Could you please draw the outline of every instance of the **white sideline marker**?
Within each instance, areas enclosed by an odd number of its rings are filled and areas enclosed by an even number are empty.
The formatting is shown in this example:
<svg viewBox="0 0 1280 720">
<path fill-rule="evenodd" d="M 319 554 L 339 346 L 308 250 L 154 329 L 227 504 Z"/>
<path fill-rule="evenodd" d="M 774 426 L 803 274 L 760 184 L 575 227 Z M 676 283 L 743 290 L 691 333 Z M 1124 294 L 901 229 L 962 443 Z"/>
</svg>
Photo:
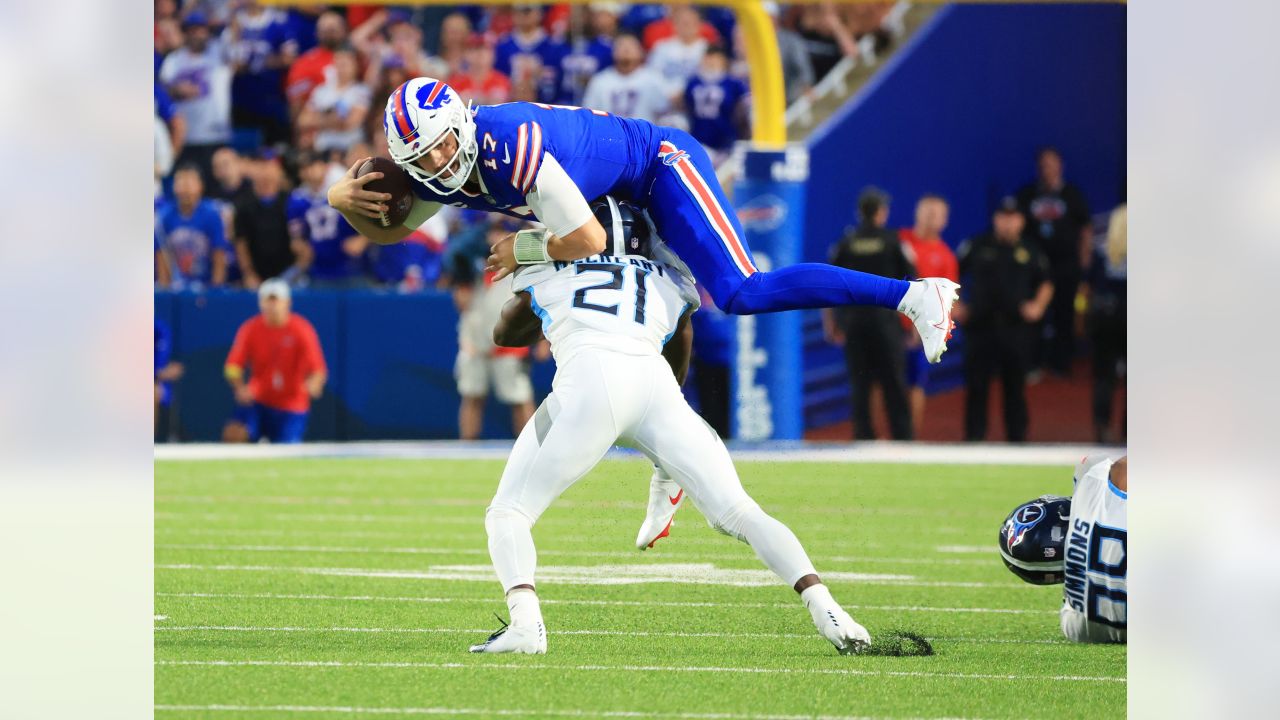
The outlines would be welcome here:
<svg viewBox="0 0 1280 720">
<path fill-rule="evenodd" d="M 157 660 L 155 664 L 161 666 L 240 667 L 244 666 L 314 668 L 381 668 L 428 669 L 500 669 L 592 671 L 726 673 L 820 675 L 887 677 L 928 677 L 932 678 L 1025 681 L 1047 680 L 1052 681 L 1127 683 L 1127 677 L 1105 676 L 1054 675 L 1030 675 L 867 670 L 832 668 L 790 668 L 679 666 L 639 665 L 563 665 L 487 662 L 461 663 L 335 661 L 205 660 Z"/>
<path fill-rule="evenodd" d="M 489 598 L 355 595 L 193 592 L 156 592 L 156 597 L 198 598 L 209 599 L 252 599 L 306 601 L 378 602 L 433 603 L 485 603 Z M 648 601 L 565 599 L 539 599 L 542 605 L 553 604 L 599 606 L 711 608 L 716 607 L 794 609 L 795 603 L 713 602 L 677 601 Z M 974 613 L 1048 615 L 1058 615 L 1058 611 L 1012 608 L 858 605 L 844 605 L 848 609 L 905 612 Z"/>
</svg>

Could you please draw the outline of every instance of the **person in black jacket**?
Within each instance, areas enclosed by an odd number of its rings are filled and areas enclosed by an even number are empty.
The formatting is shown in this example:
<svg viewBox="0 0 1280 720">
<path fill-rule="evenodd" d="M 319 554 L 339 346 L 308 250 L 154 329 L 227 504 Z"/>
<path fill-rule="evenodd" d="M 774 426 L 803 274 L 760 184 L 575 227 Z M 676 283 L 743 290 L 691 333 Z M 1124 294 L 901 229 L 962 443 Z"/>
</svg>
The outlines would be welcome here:
<svg viewBox="0 0 1280 720">
<path fill-rule="evenodd" d="M 957 254 L 965 296 L 953 315 L 963 326 L 966 338 L 965 440 L 980 441 L 986 438 L 990 379 L 992 375 L 1000 374 L 1003 393 L 1004 415 L 1007 439 L 1012 442 L 1025 442 L 1029 420 L 1025 391 L 1036 325 L 1043 316 L 1053 296 L 1048 263 L 1037 244 L 1023 238 L 1024 221 L 1015 198 L 1006 197 L 994 213 L 992 232 L 968 240 L 961 245 Z"/>
<path fill-rule="evenodd" d="M 253 291 L 265 280 L 279 276 L 292 284 L 296 278 L 304 274 L 313 257 L 313 250 L 305 239 L 289 237 L 287 212 L 288 193 L 284 186 L 283 169 L 277 159 L 271 158 L 256 162 L 252 171 L 253 193 L 241 195 L 236 202 L 234 223 L 236 252 L 245 286 Z"/>
<path fill-rule="evenodd" d="M 874 439 L 870 406 L 870 388 L 877 383 L 882 391 L 892 437 L 897 440 L 912 440 L 913 432 L 906 390 L 903 345 L 903 329 L 893 309 L 866 306 L 823 309 L 824 334 L 830 343 L 844 346 L 852 391 L 852 403 L 855 437 L 859 439 Z M 896 232 L 885 228 L 889 210 L 889 196 L 875 188 L 866 188 L 858 198 L 859 225 L 830 248 L 830 263 L 841 267 L 893 278 L 914 277 L 915 270 L 905 252 Z"/>
</svg>

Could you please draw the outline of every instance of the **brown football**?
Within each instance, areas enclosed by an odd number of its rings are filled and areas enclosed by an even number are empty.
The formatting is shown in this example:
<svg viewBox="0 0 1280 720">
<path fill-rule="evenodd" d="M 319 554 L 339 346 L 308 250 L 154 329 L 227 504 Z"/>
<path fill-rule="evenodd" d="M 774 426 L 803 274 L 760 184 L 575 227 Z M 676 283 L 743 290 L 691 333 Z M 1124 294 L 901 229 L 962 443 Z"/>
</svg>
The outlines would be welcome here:
<svg viewBox="0 0 1280 720">
<path fill-rule="evenodd" d="M 367 160 L 357 168 L 356 177 L 360 177 L 373 172 L 382 172 L 383 177 L 369 182 L 364 187 L 367 191 L 387 193 L 393 197 L 385 203 L 389 209 L 381 215 L 377 222 L 384 228 L 400 226 L 405 222 L 412 208 L 414 196 L 409 175 L 392 160 L 381 157 L 374 157 Z"/>
</svg>

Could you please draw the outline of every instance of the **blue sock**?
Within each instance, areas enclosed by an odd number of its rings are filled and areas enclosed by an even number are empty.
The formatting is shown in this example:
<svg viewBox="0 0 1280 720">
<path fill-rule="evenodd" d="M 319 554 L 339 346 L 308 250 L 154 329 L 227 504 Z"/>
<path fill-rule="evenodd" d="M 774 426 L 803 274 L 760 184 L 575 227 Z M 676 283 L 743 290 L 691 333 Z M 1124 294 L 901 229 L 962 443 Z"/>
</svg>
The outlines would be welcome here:
<svg viewBox="0 0 1280 720">
<path fill-rule="evenodd" d="M 765 272 L 758 272 L 745 279 L 728 298 L 715 298 L 717 305 L 730 314 L 753 314 L 798 309 L 818 308 L 851 305 L 874 305 L 895 310 L 910 286 L 908 282 L 819 263 L 802 263 Z"/>
</svg>

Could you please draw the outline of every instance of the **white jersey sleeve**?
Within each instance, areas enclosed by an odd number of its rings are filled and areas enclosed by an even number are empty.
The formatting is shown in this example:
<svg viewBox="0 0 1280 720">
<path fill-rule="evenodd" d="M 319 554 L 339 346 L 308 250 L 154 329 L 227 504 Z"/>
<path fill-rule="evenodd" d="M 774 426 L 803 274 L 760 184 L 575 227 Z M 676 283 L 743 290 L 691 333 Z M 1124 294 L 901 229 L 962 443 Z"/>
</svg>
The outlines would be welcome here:
<svg viewBox="0 0 1280 720">
<path fill-rule="evenodd" d="M 526 266 L 517 269 L 511 290 L 529 292 L 534 311 L 542 321 L 543 334 L 549 342 L 557 363 L 564 364 L 578 349 L 590 347 L 631 355 L 657 355 L 676 329 L 681 316 L 695 305 L 697 295 L 687 278 L 677 269 L 664 263 L 638 256 L 618 256 L 597 255 L 582 260 Z"/>
<path fill-rule="evenodd" d="M 1079 642 L 1127 642 L 1127 493 L 1118 489 L 1110 480 L 1110 470 L 1115 460 L 1095 456 L 1086 458 L 1077 466 L 1065 552 L 1064 602 L 1060 612 L 1061 628 L 1066 638 Z"/>
<path fill-rule="evenodd" d="M 589 204 L 578 187 L 550 152 L 546 152 L 543 157 L 533 189 L 526 197 L 529 207 L 541 223 L 554 235 L 563 237 L 585 225 L 593 216 Z"/>
</svg>

